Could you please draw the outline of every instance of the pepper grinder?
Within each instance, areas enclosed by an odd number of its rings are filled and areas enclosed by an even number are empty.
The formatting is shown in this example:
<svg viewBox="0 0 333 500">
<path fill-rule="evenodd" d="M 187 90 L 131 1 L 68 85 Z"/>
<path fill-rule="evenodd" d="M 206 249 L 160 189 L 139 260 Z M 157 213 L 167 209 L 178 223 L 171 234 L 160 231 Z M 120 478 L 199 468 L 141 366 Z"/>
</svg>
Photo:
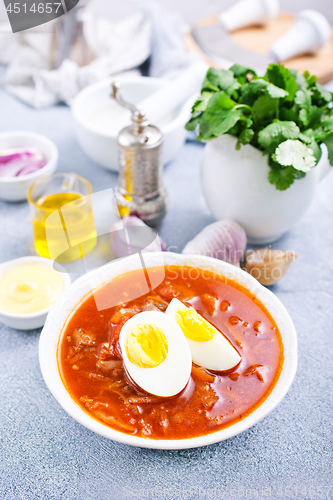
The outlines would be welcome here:
<svg viewBox="0 0 333 500">
<path fill-rule="evenodd" d="M 132 124 L 122 129 L 118 136 L 119 180 L 114 193 L 121 217 L 125 215 L 135 215 L 151 226 L 158 224 L 165 215 L 168 204 L 167 195 L 162 182 L 162 154 L 163 133 L 155 126 L 150 124 L 144 112 L 140 111 L 133 105 L 123 100 L 120 95 L 120 83 L 113 81 L 111 96 L 120 105 L 130 110 L 132 114 L 131 118 Z"/>
</svg>

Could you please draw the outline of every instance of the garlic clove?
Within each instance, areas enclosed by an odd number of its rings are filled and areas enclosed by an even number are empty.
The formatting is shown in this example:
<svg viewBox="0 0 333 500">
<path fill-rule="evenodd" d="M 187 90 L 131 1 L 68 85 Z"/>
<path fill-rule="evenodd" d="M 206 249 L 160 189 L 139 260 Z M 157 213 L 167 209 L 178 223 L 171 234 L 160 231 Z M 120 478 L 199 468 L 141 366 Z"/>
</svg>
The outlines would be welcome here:
<svg viewBox="0 0 333 500">
<path fill-rule="evenodd" d="M 110 238 L 111 247 L 115 255 L 119 258 L 128 256 L 138 252 L 155 252 L 164 251 L 168 248 L 163 240 L 162 240 L 154 229 L 146 225 L 142 220 L 135 216 L 125 215 L 119 222 L 115 223 L 111 229 Z"/>
<path fill-rule="evenodd" d="M 216 258 L 232 264 L 239 267 L 239 264 L 244 254 L 247 242 L 246 234 L 244 230 L 237 222 L 230 220 L 222 220 L 213 223 L 205 227 L 194 239 L 187 243 L 181 254 L 202 255 Z"/>
<path fill-rule="evenodd" d="M 287 271 L 291 263 L 296 259 L 297 255 L 295 251 L 287 252 L 278 249 L 262 248 L 263 249 L 250 250 L 246 252 L 242 268 L 255 278 L 263 285 L 269 286 L 274 284 L 282 278 Z"/>
</svg>

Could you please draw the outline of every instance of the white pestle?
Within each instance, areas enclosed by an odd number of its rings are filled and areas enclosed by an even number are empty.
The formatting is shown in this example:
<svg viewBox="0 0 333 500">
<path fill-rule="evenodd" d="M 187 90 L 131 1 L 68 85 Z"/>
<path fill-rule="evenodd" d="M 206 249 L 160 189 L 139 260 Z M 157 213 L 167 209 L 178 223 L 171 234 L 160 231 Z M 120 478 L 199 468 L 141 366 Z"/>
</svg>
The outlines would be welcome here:
<svg viewBox="0 0 333 500">
<path fill-rule="evenodd" d="M 233 31 L 247 26 L 256 25 L 265 25 L 276 17 L 279 12 L 279 0 L 241 0 L 228 9 L 219 15 L 220 22 L 227 31 Z"/>
<path fill-rule="evenodd" d="M 271 46 L 271 54 L 272 58 L 279 62 L 286 60 L 301 54 L 310 53 L 315 53 L 329 41 L 331 36 L 331 28 L 329 23 L 325 16 L 316 10 L 308 9 L 299 12 L 292 27 Z"/>
<path fill-rule="evenodd" d="M 157 91 L 135 105 L 137 109 L 144 112 L 151 124 L 158 124 L 163 118 L 171 113 L 181 106 L 188 99 L 192 96 L 200 93 L 202 84 L 209 66 L 202 61 L 196 61 L 187 68 L 176 78 L 169 83 L 162 87 Z M 112 114 L 116 123 L 117 132 L 119 131 L 130 123 L 130 112 L 117 104 L 114 108 Z"/>
<path fill-rule="evenodd" d="M 151 123 L 157 122 L 167 114 L 178 108 L 180 106 L 188 99 L 195 94 L 200 92 L 202 84 L 209 66 L 202 61 L 197 61 L 193 63 L 176 78 L 156 92 L 145 99 L 136 105 L 137 108 L 144 111 Z"/>
</svg>

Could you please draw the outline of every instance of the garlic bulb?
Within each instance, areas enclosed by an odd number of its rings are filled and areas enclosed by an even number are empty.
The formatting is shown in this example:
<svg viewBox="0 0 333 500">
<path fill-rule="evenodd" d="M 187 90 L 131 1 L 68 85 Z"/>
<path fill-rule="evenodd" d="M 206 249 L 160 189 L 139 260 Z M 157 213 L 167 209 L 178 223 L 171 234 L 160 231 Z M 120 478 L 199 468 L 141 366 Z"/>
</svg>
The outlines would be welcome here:
<svg viewBox="0 0 333 500">
<path fill-rule="evenodd" d="M 255 278 L 263 285 L 272 285 L 282 278 L 292 262 L 296 259 L 297 255 L 295 252 L 287 252 L 276 249 L 263 248 L 261 249 L 246 251 L 243 268 L 245 270 Z"/>
<path fill-rule="evenodd" d="M 186 245 L 182 252 L 184 254 L 204 255 L 216 258 L 232 264 L 238 266 L 243 256 L 246 246 L 247 240 L 245 231 L 237 222 L 230 220 L 222 220 L 211 224 L 206 227 L 192 240 Z"/>
<path fill-rule="evenodd" d="M 165 251 L 167 247 L 164 241 L 160 238 L 155 230 L 145 224 L 142 220 L 135 216 L 124 216 L 121 220 L 113 225 L 110 235 L 110 242 L 112 250 L 117 257 L 124 257 L 141 251 L 144 252 L 150 252 Z"/>
</svg>

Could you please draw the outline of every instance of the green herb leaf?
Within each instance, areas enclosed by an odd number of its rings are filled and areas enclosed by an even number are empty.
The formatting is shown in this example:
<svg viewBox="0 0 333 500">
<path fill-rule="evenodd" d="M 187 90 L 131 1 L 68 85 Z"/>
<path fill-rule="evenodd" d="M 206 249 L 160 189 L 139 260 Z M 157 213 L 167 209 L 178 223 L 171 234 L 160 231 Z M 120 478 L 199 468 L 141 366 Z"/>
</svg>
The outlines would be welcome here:
<svg viewBox="0 0 333 500">
<path fill-rule="evenodd" d="M 285 75 L 287 73 L 286 77 L 289 78 L 289 76 L 291 76 L 290 72 L 288 70 L 288 74 L 285 70 L 287 69 L 282 66 L 283 65 L 270 64 L 267 69 L 265 77 L 266 77 L 268 81 L 279 87 L 284 89 L 286 84 L 286 80 Z"/>
<path fill-rule="evenodd" d="M 296 139 L 299 137 L 300 131 L 296 124 L 294 122 L 282 121 L 277 121 L 269 125 L 259 132 L 258 137 L 259 144 L 264 148 L 274 152 L 277 146 L 283 141 L 287 139 Z"/>
<path fill-rule="evenodd" d="M 239 146 L 239 149 L 241 144 L 245 145 L 250 143 L 254 135 L 254 131 L 252 129 L 246 128 L 247 129 L 243 129 L 241 133 L 239 135 L 238 141 L 236 147 Z"/>
<path fill-rule="evenodd" d="M 305 127 L 310 127 L 316 124 L 321 121 L 322 115 L 323 113 L 321 109 L 311 105 L 309 109 L 301 109 L 299 113 L 299 116 L 301 121 Z"/>
<path fill-rule="evenodd" d="M 327 135 L 327 136 L 323 141 L 324 143 L 327 147 L 328 151 L 328 155 L 329 161 L 331 166 L 333 166 L 333 131 L 331 134 Z"/>
<path fill-rule="evenodd" d="M 331 131 L 329 132 L 333 131 L 333 116 L 330 116 L 330 117 L 323 119 L 321 123 L 323 128 L 326 130 Z"/>
<path fill-rule="evenodd" d="M 225 92 L 218 92 L 211 97 L 208 103 L 207 108 L 202 114 L 200 122 L 200 137 L 203 139 L 210 139 L 214 137 L 217 137 L 229 131 L 241 117 L 241 112 L 234 108 L 236 104 Z"/>
<path fill-rule="evenodd" d="M 258 78 L 252 81 L 242 87 L 240 103 L 241 102 L 248 104 L 253 104 L 254 99 L 264 92 L 267 91 L 271 97 L 276 98 L 283 98 L 287 96 L 288 92 L 270 83 L 263 79 Z"/>
<path fill-rule="evenodd" d="M 298 106 L 295 104 L 290 108 L 284 107 L 280 108 L 280 111 L 279 116 L 280 120 L 291 121 L 295 122 L 295 124 L 300 125 L 302 125 L 302 123 L 299 119 L 299 110 Z"/>
<path fill-rule="evenodd" d="M 224 112 L 223 116 L 205 112 L 207 114 L 202 120 L 200 127 L 200 136 L 205 139 L 208 139 L 219 136 L 226 133 L 236 124 L 240 117 L 240 113 L 237 109 L 234 109 Z"/>
<path fill-rule="evenodd" d="M 298 138 L 303 142 L 307 143 L 305 144 L 310 144 L 312 143 L 314 139 L 312 134 L 311 133 L 312 131 L 310 130 L 306 132 L 310 132 L 308 136 L 303 133 L 300 133 Z"/>
<path fill-rule="evenodd" d="M 316 84 L 312 87 L 315 89 L 314 95 L 314 99 L 318 101 L 321 100 L 325 101 L 327 103 L 331 102 L 333 99 L 333 94 L 322 86 L 322 85 L 318 83 L 314 83 Z"/>
<path fill-rule="evenodd" d="M 240 103 L 252 106 L 255 100 L 260 96 L 267 90 L 268 84 L 269 83 L 262 79 L 256 79 L 251 82 L 246 84 L 242 86 L 241 91 L 241 95 L 239 101 Z"/>
<path fill-rule="evenodd" d="M 316 164 L 318 163 L 321 157 L 322 153 L 321 149 L 318 145 L 315 140 L 312 140 L 310 144 L 308 144 L 308 147 L 311 149 L 316 160 Z"/>
<path fill-rule="evenodd" d="M 270 96 L 274 98 L 282 98 L 288 96 L 289 93 L 287 91 L 280 88 L 270 83 L 267 87 L 267 90 Z"/>
<path fill-rule="evenodd" d="M 244 129 L 250 129 L 253 123 L 252 119 L 251 118 L 244 115 L 240 115 L 238 122 L 227 132 L 231 135 L 236 136 L 234 137 L 239 137 L 241 133 L 242 133 Z M 253 133 L 254 135 L 254 131 L 252 129 Z M 238 106 L 237 109 L 239 109 Z"/>
<path fill-rule="evenodd" d="M 294 69 L 289 69 L 290 73 L 295 80 L 296 80 L 297 86 L 299 89 L 303 88 L 307 88 L 307 81 L 304 76 L 299 73 L 298 70 Z"/>
<path fill-rule="evenodd" d="M 190 131 L 194 131 L 199 124 L 200 122 L 200 116 L 196 116 L 198 117 L 193 117 L 186 123 L 185 128 L 186 130 Z"/>
<path fill-rule="evenodd" d="M 306 172 L 305 172 L 298 170 L 294 169 L 295 180 L 296 179 L 300 179 L 305 177 L 306 176 Z"/>
<path fill-rule="evenodd" d="M 233 72 L 229 70 L 221 70 L 214 68 L 210 68 L 207 72 L 202 88 L 202 92 L 209 90 L 213 90 L 217 91 L 222 90 L 226 92 L 229 96 L 236 90 L 240 87 L 240 85 L 234 76 Z"/>
<path fill-rule="evenodd" d="M 268 175 L 268 179 L 271 184 L 275 185 L 276 189 L 283 191 L 290 187 L 293 183 L 295 179 L 295 169 L 291 166 L 287 166 L 289 167 L 278 169 L 280 170 L 271 169 Z"/>
<path fill-rule="evenodd" d="M 295 98 L 295 103 L 300 107 L 299 116 L 301 121 L 305 127 L 309 126 L 312 116 L 313 111 L 312 108 L 312 92 L 307 89 L 302 89 L 297 91 Z M 319 109 L 314 107 L 315 110 Z"/>
<path fill-rule="evenodd" d="M 240 122 L 243 127 L 245 128 L 249 128 L 253 125 L 253 121 L 251 117 L 243 115 L 240 118 Z M 238 106 L 237 107 L 238 109 Z"/>
<path fill-rule="evenodd" d="M 286 101 L 292 101 L 294 98 L 298 87 L 295 79 L 291 73 L 289 69 L 279 64 L 269 64 L 265 77 L 268 81 L 272 83 L 276 86 L 281 88 L 288 92 L 288 96 L 284 97 Z"/>
<path fill-rule="evenodd" d="M 216 92 L 220 91 L 220 88 L 212 83 L 211 82 L 208 76 L 209 76 L 207 71 L 207 74 L 202 85 L 201 93 L 208 91 L 211 91 Z"/>
<path fill-rule="evenodd" d="M 311 76 L 309 72 L 307 71 L 306 70 L 303 74 L 303 75 L 306 80 L 308 87 L 310 87 L 314 85 L 317 81 L 317 77 L 314 75 Z"/>
<path fill-rule="evenodd" d="M 306 89 L 301 89 L 296 92 L 295 101 L 300 107 L 309 110 L 311 106 L 312 101 L 311 100 L 312 93 L 310 90 Z"/>
<path fill-rule="evenodd" d="M 300 119 L 302 123 L 306 128 L 309 124 L 309 117 L 308 113 L 306 109 L 301 109 L 299 113 L 299 114 Z"/>
<path fill-rule="evenodd" d="M 276 117 L 278 108 L 278 101 L 267 94 L 265 94 L 256 99 L 253 105 L 253 111 L 257 121 L 271 121 Z"/>
<path fill-rule="evenodd" d="M 320 142 L 324 140 L 330 133 L 330 130 L 328 130 L 322 127 L 317 127 L 319 128 L 313 129 L 309 128 L 301 133 L 308 137 L 312 140 L 315 140 L 316 142 Z"/>
<path fill-rule="evenodd" d="M 208 103 L 210 99 L 214 94 L 211 92 L 203 92 L 200 97 L 194 104 L 192 108 L 192 113 L 197 112 L 204 111 L 207 107 Z"/>
<path fill-rule="evenodd" d="M 321 122 L 323 114 L 323 110 L 322 109 L 315 106 L 311 106 L 310 110 L 308 114 L 309 125 L 310 127 L 315 126 L 320 122 Z"/>
<path fill-rule="evenodd" d="M 256 77 L 257 76 L 255 71 L 252 69 L 245 66 L 238 64 L 234 64 L 230 69 L 230 71 L 232 71 L 236 78 L 243 76 L 248 76 L 246 75 L 250 74 Z"/>
<path fill-rule="evenodd" d="M 222 92 L 215 93 L 209 100 L 206 109 L 213 112 L 218 112 L 219 110 L 230 109 L 231 109 L 236 106 L 236 102 L 229 97 L 224 91 L 220 91 Z"/>
<path fill-rule="evenodd" d="M 274 156 L 274 160 L 284 166 L 292 166 L 296 169 L 301 171 L 306 172 L 316 165 L 316 160 L 313 154 L 313 151 L 304 144 L 298 140 L 293 140 L 289 139 L 286 141 L 281 143 L 277 148 Z"/>
</svg>

